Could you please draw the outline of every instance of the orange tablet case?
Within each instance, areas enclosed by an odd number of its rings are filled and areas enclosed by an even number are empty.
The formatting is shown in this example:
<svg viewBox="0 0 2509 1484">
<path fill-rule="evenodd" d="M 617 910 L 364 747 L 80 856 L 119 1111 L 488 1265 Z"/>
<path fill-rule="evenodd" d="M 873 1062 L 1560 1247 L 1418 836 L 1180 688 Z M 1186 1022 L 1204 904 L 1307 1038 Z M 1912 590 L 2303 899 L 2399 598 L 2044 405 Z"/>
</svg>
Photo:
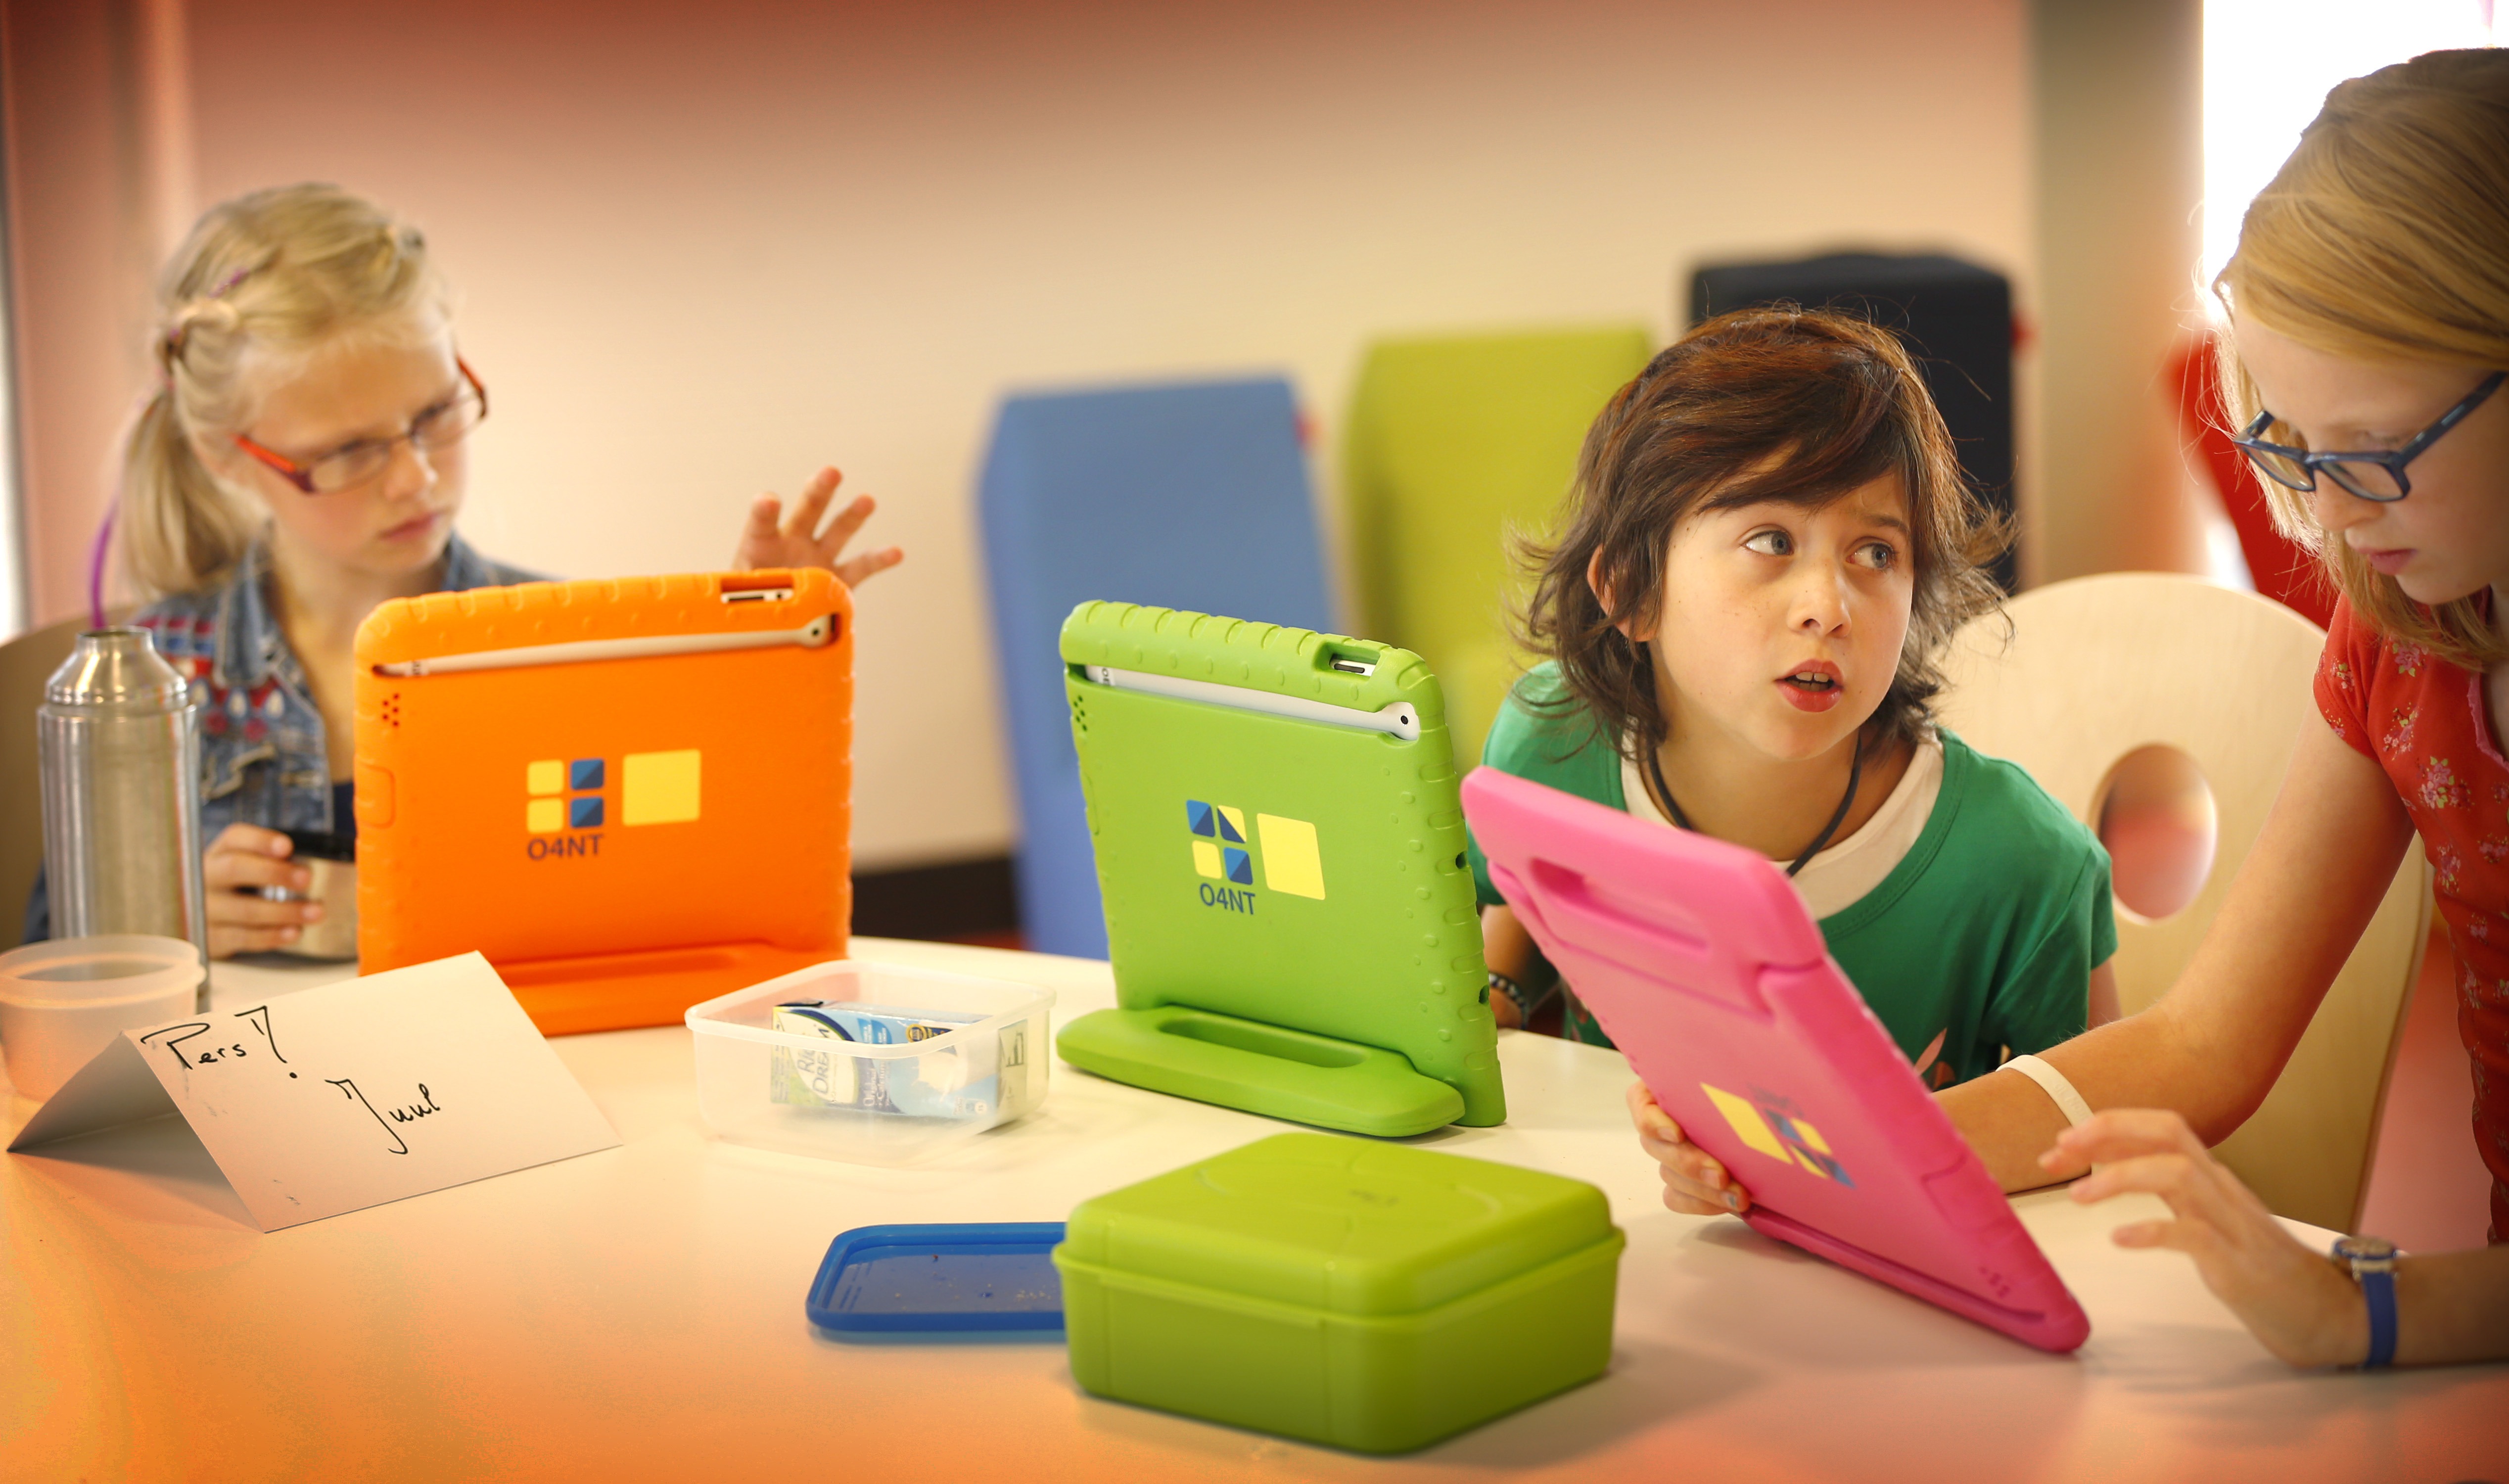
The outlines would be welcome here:
<svg viewBox="0 0 2509 1484">
<path fill-rule="evenodd" d="M 849 842 L 852 613 L 849 591 L 827 571 L 800 570 L 535 583 L 386 602 L 356 634 L 356 756 L 360 968 L 366 974 L 478 949 L 493 963 L 537 1025 L 547 1034 L 677 1022 L 688 1005 L 845 953 L 850 918 Z"/>
</svg>

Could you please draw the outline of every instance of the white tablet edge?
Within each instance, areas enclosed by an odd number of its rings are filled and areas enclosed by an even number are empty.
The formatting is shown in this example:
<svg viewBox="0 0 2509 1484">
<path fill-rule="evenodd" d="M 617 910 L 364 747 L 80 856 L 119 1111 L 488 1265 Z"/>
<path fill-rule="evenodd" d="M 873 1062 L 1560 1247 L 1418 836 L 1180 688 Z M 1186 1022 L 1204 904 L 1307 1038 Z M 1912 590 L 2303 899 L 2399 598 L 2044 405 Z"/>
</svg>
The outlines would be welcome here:
<svg viewBox="0 0 2509 1484">
<path fill-rule="evenodd" d="M 602 660 L 784 647 L 821 648 L 834 636 L 833 616 L 825 615 L 797 629 L 659 635 L 574 642 L 451 654 L 374 666 L 377 674 L 398 678 L 598 661 Z"/>
<path fill-rule="evenodd" d="M 1373 712 L 1276 692 L 1180 677 L 1158 675 L 1099 665 L 1085 665 L 1082 671 L 1090 681 L 1101 685 L 1360 729 L 1379 731 L 1407 742 L 1418 740 L 1421 728 L 1415 706 L 1397 701 Z"/>
</svg>

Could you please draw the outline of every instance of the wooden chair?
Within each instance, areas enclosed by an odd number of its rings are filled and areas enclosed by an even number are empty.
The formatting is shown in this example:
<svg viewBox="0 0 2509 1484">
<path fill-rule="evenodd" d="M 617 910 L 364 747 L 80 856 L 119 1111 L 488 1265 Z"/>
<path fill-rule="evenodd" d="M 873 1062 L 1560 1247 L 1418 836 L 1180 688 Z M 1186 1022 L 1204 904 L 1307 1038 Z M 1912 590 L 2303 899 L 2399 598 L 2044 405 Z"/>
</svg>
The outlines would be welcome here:
<svg viewBox="0 0 2509 1484">
<path fill-rule="evenodd" d="M 2116 965 L 2121 1009 L 2129 1015 L 2151 1004 L 2174 983 L 2210 926 L 2262 826 L 2303 728 L 2322 725 L 2310 689 L 2323 633 L 2284 606 L 2188 576 L 2122 573 L 2066 581 L 2027 592 L 2006 604 L 2011 629 L 1992 614 L 1962 632 L 1946 661 L 1950 685 L 1937 709 L 1944 723 L 1978 750 L 2016 761 L 2078 818 L 2097 829 L 2104 789 L 2121 758 L 2155 743 L 2185 753 L 2209 784 L 2218 821 L 2218 853 L 2191 903 L 2155 921 L 2119 907 Z M 2343 1232 L 2356 1226 L 2398 1032 L 2425 941 L 2431 902 L 2426 862 L 2417 848 L 2410 854 L 2262 1108 L 2215 1151 L 2277 1213 Z"/>
<path fill-rule="evenodd" d="M 43 830 L 36 717 L 48 677 L 69 656 L 78 635 L 90 626 L 84 617 L 61 621 L 0 644 L 0 950 L 19 946 L 22 940 L 24 908 L 43 858 Z"/>
</svg>

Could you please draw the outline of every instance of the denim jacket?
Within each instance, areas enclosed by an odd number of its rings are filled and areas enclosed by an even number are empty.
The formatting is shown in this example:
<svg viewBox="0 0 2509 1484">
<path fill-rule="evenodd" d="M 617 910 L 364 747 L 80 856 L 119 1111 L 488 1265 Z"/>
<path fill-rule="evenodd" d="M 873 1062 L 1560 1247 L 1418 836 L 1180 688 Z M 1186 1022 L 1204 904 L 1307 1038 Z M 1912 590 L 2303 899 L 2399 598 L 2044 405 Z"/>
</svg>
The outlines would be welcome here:
<svg viewBox="0 0 2509 1484">
<path fill-rule="evenodd" d="M 158 652 L 185 678 L 201 710 L 201 841 L 205 849 L 230 824 L 241 822 L 277 830 L 346 831 L 350 821 L 334 818 L 325 726 L 298 660 L 278 622 L 267 593 L 268 548 L 258 541 L 220 585 L 166 597 L 140 611 L 130 622 L 150 630 Z M 456 591 L 540 580 L 536 575 L 484 559 L 455 534 L 446 544 L 440 591 Z M 49 926 L 48 882 L 40 875 L 27 910 L 27 941 L 36 941 Z"/>
<path fill-rule="evenodd" d="M 243 822 L 276 830 L 345 831 L 348 821 L 333 819 L 325 725 L 297 658 L 279 625 L 267 592 L 267 547 L 257 542 L 220 586 L 169 596 L 143 610 L 131 621 L 151 631 L 158 652 L 187 680 L 202 711 L 201 839 L 206 847 L 231 823 Z M 447 543 L 440 591 L 456 591 L 537 580 L 534 575 L 485 560 L 456 535 Z"/>
</svg>

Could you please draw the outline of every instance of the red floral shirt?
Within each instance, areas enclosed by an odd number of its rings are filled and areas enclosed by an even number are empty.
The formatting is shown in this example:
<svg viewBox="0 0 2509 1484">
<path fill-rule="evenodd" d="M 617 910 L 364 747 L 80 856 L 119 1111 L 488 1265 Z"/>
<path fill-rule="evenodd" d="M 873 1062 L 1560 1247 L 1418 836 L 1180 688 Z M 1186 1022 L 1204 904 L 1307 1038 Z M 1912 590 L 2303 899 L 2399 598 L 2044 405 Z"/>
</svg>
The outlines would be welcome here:
<svg viewBox="0 0 2509 1484">
<path fill-rule="evenodd" d="M 2378 763 L 2394 783 L 2435 870 L 2437 903 L 2457 963 L 2459 1031 L 2472 1060 L 2475 1094 L 2473 1129 L 2479 1153 L 2493 1176 L 2490 1237 L 2495 1243 L 2509 1237 L 2509 768 L 2487 714 L 2483 678 L 2409 643 L 2388 641 L 2339 603 L 2318 670 L 2314 689 L 2322 714 L 2340 738 Z"/>
</svg>

